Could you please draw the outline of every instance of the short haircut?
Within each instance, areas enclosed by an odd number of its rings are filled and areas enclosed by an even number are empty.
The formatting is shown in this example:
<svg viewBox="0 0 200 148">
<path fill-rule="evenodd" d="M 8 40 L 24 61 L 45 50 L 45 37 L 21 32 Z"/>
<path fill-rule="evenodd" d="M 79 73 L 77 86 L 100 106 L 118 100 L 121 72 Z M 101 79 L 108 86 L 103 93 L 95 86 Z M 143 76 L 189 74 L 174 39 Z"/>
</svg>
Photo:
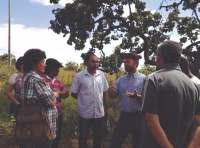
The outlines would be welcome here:
<svg viewBox="0 0 200 148">
<path fill-rule="evenodd" d="M 49 74 L 53 72 L 58 69 L 58 68 L 63 67 L 61 63 L 57 60 L 52 58 L 50 58 L 46 60 L 46 64 L 45 71 L 46 74 Z"/>
<path fill-rule="evenodd" d="M 161 54 L 161 56 L 166 64 L 179 64 L 180 59 L 182 51 L 182 49 L 181 45 L 177 42 L 169 40 L 167 41 L 166 41 L 163 43 L 158 47 L 158 51 L 157 51 L 160 56 Z"/>
<path fill-rule="evenodd" d="M 135 53 L 123 53 L 122 56 L 123 59 L 131 59 L 137 61 L 142 58 L 141 56 Z"/>
<path fill-rule="evenodd" d="M 20 70 L 22 65 L 23 65 L 23 57 L 19 57 L 16 62 L 15 64 L 15 68 L 18 70 Z"/>
<path fill-rule="evenodd" d="M 83 54 L 82 53 L 82 57 L 85 65 L 86 64 L 87 64 L 91 56 L 96 56 L 94 52 L 95 51 L 88 51 L 87 53 Z"/>
<path fill-rule="evenodd" d="M 29 49 L 26 53 L 25 51 L 24 58 L 24 73 L 27 73 L 34 69 L 34 68 L 37 64 L 37 63 L 46 58 L 45 52 L 39 49 Z"/>
</svg>

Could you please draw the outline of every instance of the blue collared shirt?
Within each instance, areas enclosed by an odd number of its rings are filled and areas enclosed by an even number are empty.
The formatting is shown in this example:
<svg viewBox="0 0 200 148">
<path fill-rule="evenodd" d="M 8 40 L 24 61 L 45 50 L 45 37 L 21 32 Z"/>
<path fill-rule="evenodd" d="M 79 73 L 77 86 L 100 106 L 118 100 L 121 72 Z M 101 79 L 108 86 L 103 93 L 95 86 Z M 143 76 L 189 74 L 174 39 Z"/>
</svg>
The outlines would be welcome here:
<svg viewBox="0 0 200 148">
<path fill-rule="evenodd" d="M 142 94 L 144 84 L 146 76 L 140 73 L 137 73 L 137 72 L 133 74 L 128 74 L 119 78 L 117 82 L 117 92 L 119 96 L 120 101 L 119 102 L 120 110 L 123 112 L 135 113 L 136 112 L 141 111 L 142 103 L 143 103 L 143 99 L 139 99 L 131 98 L 126 95 L 125 95 L 127 91 L 132 92 L 137 91 L 137 93 Z"/>
</svg>

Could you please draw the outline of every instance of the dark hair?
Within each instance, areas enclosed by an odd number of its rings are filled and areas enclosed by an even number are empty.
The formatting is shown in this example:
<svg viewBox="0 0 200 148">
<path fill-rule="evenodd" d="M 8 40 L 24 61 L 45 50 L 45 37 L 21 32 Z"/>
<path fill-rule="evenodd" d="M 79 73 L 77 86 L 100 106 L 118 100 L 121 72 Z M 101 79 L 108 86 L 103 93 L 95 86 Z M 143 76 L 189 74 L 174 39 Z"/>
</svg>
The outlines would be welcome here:
<svg viewBox="0 0 200 148">
<path fill-rule="evenodd" d="M 47 59 L 46 62 L 45 73 L 48 74 L 52 72 L 61 67 L 63 67 L 61 63 L 55 59 L 51 58 Z"/>
<path fill-rule="evenodd" d="M 122 59 L 127 59 L 138 60 L 142 58 L 141 56 L 135 53 L 123 53 L 122 55 Z"/>
<path fill-rule="evenodd" d="M 95 51 L 90 51 L 92 50 L 88 51 L 88 52 L 81 55 L 82 59 L 83 57 L 84 64 L 87 64 L 91 56 L 96 56 L 94 52 Z"/>
<path fill-rule="evenodd" d="M 23 65 L 23 57 L 19 57 L 16 62 L 15 64 L 15 68 L 18 70 L 20 70 L 22 65 Z"/>
<path fill-rule="evenodd" d="M 45 52 L 39 49 L 29 49 L 29 50 L 25 52 L 24 57 L 24 73 L 27 73 L 31 71 L 36 66 L 38 62 L 46 58 Z"/>
<path fill-rule="evenodd" d="M 190 64 L 187 58 L 187 57 L 182 55 L 180 59 L 180 65 L 182 72 L 184 72 L 187 76 L 191 78 L 192 76 L 191 69 L 190 68 Z"/>
<path fill-rule="evenodd" d="M 166 41 L 159 46 L 158 49 L 158 54 L 160 54 L 163 59 L 166 65 L 167 64 L 179 64 L 180 59 L 182 51 L 182 48 L 180 44 L 174 41 L 169 40 L 167 41 Z"/>
</svg>

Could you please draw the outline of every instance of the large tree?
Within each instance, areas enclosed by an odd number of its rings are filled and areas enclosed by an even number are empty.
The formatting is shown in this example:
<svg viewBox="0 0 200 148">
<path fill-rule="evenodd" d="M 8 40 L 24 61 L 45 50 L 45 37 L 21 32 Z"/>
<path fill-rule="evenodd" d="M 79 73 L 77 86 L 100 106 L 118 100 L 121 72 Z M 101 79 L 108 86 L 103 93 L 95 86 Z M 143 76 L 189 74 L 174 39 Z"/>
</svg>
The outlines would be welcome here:
<svg viewBox="0 0 200 148">
<path fill-rule="evenodd" d="M 144 1 L 140 0 L 76 0 L 72 3 L 67 3 L 64 8 L 58 8 L 52 11 L 55 16 L 55 19 L 50 21 L 51 26 L 50 27 L 55 33 L 62 33 L 65 37 L 67 34 L 67 43 L 70 45 L 74 45 L 76 50 L 80 50 L 84 48 L 86 42 L 90 42 L 91 46 L 91 50 L 97 49 L 101 51 L 104 61 L 102 65 L 107 69 L 116 70 L 119 66 L 121 62 L 120 57 L 121 52 L 126 49 L 140 54 L 140 53 L 144 54 L 145 64 L 155 64 L 152 60 L 152 56 L 155 52 L 158 45 L 165 40 L 170 38 L 169 33 L 175 31 L 176 34 L 181 36 L 180 40 L 183 44 L 185 43 L 189 44 L 185 49 L 185 53 L 197 59 L 200 59 L 199 50 L 194 52 L 193 49 L 199 49 L 199 40 L 198 40 L 200 28 L 200 23 L 198 13 L 198 0 L 182 0 L 178 1 L 176 0 L 168 2 L 165 0 L 160 4 L 160 9 L 166 8 L 166 13 L 163 17 L 160 12 L 153 12 L 147 9 Z M 109 57 L 105 57 L 104 50 L 104 46 L 111 43 L 114 40 L 119 40 L 119 44 L 113 54 Z M 188 15 L 182 15 L 184 10 L 189 10 Z M 51 3 L 58 3 L 60 0 L 50 0 Z M 194 61 L 191 61 L 198 64 L 198 60 Z"/>
<path fill-rule="evenodd" d="M 183 44 L 187 44 L 185 45 L 183 53 L 188 56 L 189 60 L 190 60 L 191 66 L 193 73 L 200 77 L 200 17 L 200 1 L 198 0 L 183 0 L 165 1 L 163 0 L 162 5 L 161 3 L 160 9 L 165 9 L 168 13 L 168 18 L 164 24 L 171 27 L 167 28 L 167 32 L 174 31 L 172 30 L 176 29 L 177 33 L 180 37 L 180 42 Z"/>
</svg>

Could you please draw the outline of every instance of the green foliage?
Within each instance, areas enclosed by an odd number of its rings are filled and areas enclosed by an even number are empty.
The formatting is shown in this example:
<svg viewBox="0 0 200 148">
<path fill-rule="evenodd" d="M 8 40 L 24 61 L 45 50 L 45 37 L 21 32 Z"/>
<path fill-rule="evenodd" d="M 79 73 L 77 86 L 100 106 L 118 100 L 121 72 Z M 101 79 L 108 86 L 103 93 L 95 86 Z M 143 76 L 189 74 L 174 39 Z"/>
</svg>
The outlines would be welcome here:
<svg viewBox="0 0 200 148">
<path fill-rule="evenodd" d="M 63 99 L 64 113 L 64 119 L 63 130 L 62 132 L 64 137 L 68 137 L 69 138 L 73 137 L 77 137 L 78 127 L 78 116 L 76 108 L 76 99 L 71 97 L 69 97 L 64 100 Z"/>
<path fill-rule="evenodd" d="M 79 64 L 78 64 L 74 62 L 69 62 L 66 64 L 65 65 L 64 69 L 69 71 L 73 71 L 78 72 L 80 67 Z"/>
<path fill-rule="evenodd" d="M 68 3 L 64 8 L 59 8 L 53 11 L 55 19 L 50 21 L 51 26 L 50 27 L 54 32 L 59 33 L 63 33 L 64 36 L 69 34 L 68 43 L 69 45 L 75 44 L 75 49 L 80 50 L 84 48 L 87 39 L 89 38 L 92 49 L 99 49 L 104 55 L 103 49 L 104 45 L 109 43 L 113 40 L 122 40 L 119 46 L 122 49 L 126 49 L 135 50 L 138 54 L 144 51 L 145 57 L 145 61 L 149 62 L 149 57 L 155 50 L 158 44 L 168 38 L 161 30 L 162 17 L 160 13 L 153 13 L 145 9 L 146 7 L 144 2 L 139 0 L 131 0 L 127 1 L 115 0 L 109 0 L 111 1 L 104 0 L 100 1 L 96 0 L 76 0 L 71 4 Z M 124 6 L 129 5 L 129 16 L 124 16 Z M 131 6 L 134 3 L 136 11 L 132 13 Z M 59 1 L 50 1 L 56 3 Z M 144 42 L 141 44 L 139 43 Z"/>
<path fill-rule="evenodd" d="M 11 74 L 12 74 L 16 71 L 15 70 L 14 64 L 11 65 L 11 67 L 8 63 L 8 55 L 1 55 L 0 58 L 0 128 L 3 128 L 4 130 L 8 135 L 11 134 L 12 130 L 12 127 L 14 123 L 8 114 L 9 106 L 9 101 L 6 94 L 7 86 L 8 84 L 8 80 Z M 14 63 L 15 60 L 13 60 L 12 63 Z"/>
<path fill-rule="evenodd" d="M 122 63 L 122 59 L 121 55 L 122 56 L 120 47 L 116 47 L 115 50 L 115 52 L 109 56 L 105 57 L 104 56 L 101 60 L 101 65 L 103 69 L 103 71 L 111 74 L 118 73 L 119 73 L 119 67 L 120 67 Z"/>
<path fill-rule="evenodd" d="M 90 41 L 91 49 L 99 49 L 102 53 L 103 58 L 102 66 L 105 71 L 116 72 L 119 67 L 120 63 L 119 57 L 121 52 L 114 53 L 109 57 L 105 57 L 104 50 L 104 45 L 110 44 L 112 40 L 119 40 L 120 45 L 117 45 L 121 50 L 126 49 L 139 53 L 144 53 L 145 64 L 155 64 L 150 57 L 155 53 L 157 46 L 165 40 L 171 37 L 169 35 L 175 32 L 180 36 L 180 40 L 181 44 L 190 43 L 185 49 L 183 53 L 187 55 L 194 65 L 193 72 L 198 73 L 200 66 L 200 53 L 199 49 L 200 44 L 199 37 L 200 33 L 199 4 L 199 0 L 173 0 L 169 1 L 163 0 L 159 9 L 165 9 L 167 13 L 167 17 L 163 17 L 159 11 L 154 13 L 148 10 L 144 1 L 140 0 L 76 0 L 72 3 L 67 3 L 64 8 L 58 8 L 52 11 L 55 19 L 50 21 L 51 26 L 49 27 L 56 33 L 62 33 L 63 36 L 70 35 L 67 42 L 70 46 L 74 44 L 76 50 L 84 49 L 86 41 Z M 124 16 L 124 7 L 129 6 L 129 15 Z M 58 3 L 60 0 L 50 0 L 51 3 Z M 135 7 L 135 12 L 132 11 L 133 4 Z M 198 48 L 198 53 L 194 52 Z M 186 9 L 188 11 L 184 13 Z"/>
<path fill-rule="evenodd" d="M 179 0 L 165 1 L 163 0 L 163 2 L 160 7 L 160 9 L 164 9 L 168 12 L 168 16 L 165 23 L 164 24 L 164 30 L 166 30 L 166 32 L 172 31 L 176 29 L 177 32 L 180 36 L 180 42 L 184 45 L 187 41 L 187 45 L 185 48 L 183 52 L 188 58 L 191 64 L 191 67 L 193 72 L 196 76 L 200 77 L 200 39 L 199 41 L 200 33 L 200 17 L 199 19 L 200 13 L 199 4 L 200 4 L 199 0 Z M 186 9 L 188 14 L 186 16 L 182 13 L 186 11 Z"/>
<path fill-rule="evenodd" d="M 5 131 L 3 132 L 7 132 L 5 134 L 11 135 L 13 131 L 13 127 L 15 123 L 13 119 L 14 118 L 12 118 L 5 112 L 0 112 L 0 120 L 1 118 L 0 123 L 0 129 L 3 129 Z M 3 105 L 1 104 L 0 104 L 1 107 Z"/>
<path fill-rule="evenodd" d="M 198 47 L 200 43 L 198 39 L 198 37 L 200 30 L 200 23 L 198 6 L 200 2 L 197 0 L 192 1 L 186 0 L 181 0 L 175 1 L 176 0 L 168 2 L 166 1 L 161 4 L 160 9 L 166 8 L 164 9 L 168 12 L 168 16 L 166 21 L 164 24 L 164 28 L 168 33 L 171 27 L 171 29 L 172 29 L 176 28 L 179 35 L 181 36 L 180 41 L 181 43 L 185 43 L 188 41 L 189 41 L 193 44 L 192 46 L 196 46 Z M 181 12 L 186 10 L 189 10 L 191 13 L 191 15 L 188 15 L 184 16 Z M 191 44 L 184 50 L 189 50 L 188 47 L 191 47 Z"/>
<path fill-rule="evenodd" d="M 139 71 L 140 73 L 144 73 L 142 74 L 148 75 L 156 71 L 155 65 L 154 67 L 149 65 L 146 65 L 142 67 Z"/>
<path fill-rule="evenodd" d="M 65 67 L 60 70 L 59 75 L 59 79 L 67 86 L 71 86 L 73 80 L 75 75 L 76 75 L 76 73 L 83 69 L 84 69 L 85 66 L 79 66 L 78 69 L 78 71 L 70 70 L 72 68 L 68 69 L 68 67 Z M 116 81 L 119 77 L 120 76 L 125 73 L 122 71 L 118 70 L 117 72 L 109 73 L 105 73 L 106 79 L 108 80 L 109 84 L 111 84 Z"/>
<path fill-rule="evenodd" d="M 13 63 L 11 66 L 8 64 L 8 60 L 7 55 L 1 55 L 0 58 L 0 102 L 1 106 L 0 108 L 0 112 L 8 110 L 8 99 L 6 93 L 8 82 L 8 80 L 11 74 L 13 74 L 15 72 L 15 68 Z"/>
<path fill-rule="evenodd" d="M 76 73 L 75 71 L 71 70 L 67 70 L 64 68 L 60 70 L 59 74 L 59 78 L 65 85 L 70 86 L 72 83 L 74 77 Z"/>
</svg>

